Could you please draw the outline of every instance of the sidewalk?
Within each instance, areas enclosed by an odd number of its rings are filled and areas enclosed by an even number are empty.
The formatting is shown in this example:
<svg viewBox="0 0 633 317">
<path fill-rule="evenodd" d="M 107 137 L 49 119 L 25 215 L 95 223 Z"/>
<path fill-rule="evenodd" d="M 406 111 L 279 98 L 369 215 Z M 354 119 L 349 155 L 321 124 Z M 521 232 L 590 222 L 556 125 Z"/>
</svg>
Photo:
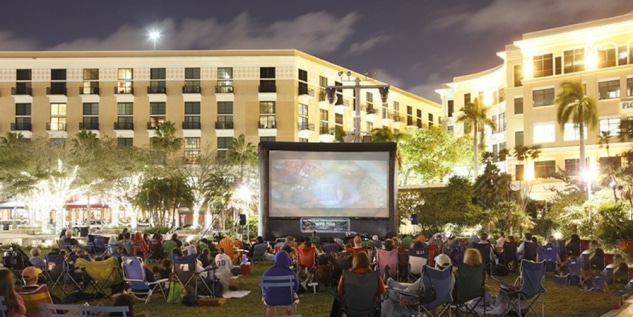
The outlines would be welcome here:
<svg viewBox="0 0 633 317">
<path fill-rule="evenodd" d="M 633 296 L 629 296 L 629 297 L 625 299 L 622 305 L 619 309 L 614 309 L 602 315 L 601 317 L 629 317 L 633 316 Z"/>
</svg>

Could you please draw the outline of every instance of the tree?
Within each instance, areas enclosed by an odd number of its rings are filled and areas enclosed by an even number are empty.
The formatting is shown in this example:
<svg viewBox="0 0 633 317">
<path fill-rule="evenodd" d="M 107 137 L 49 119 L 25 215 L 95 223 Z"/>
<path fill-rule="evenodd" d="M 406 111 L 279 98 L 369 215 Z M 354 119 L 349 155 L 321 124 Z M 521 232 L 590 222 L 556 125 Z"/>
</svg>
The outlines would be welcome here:
<svg viewBox="0 0 633 317">
<path fill-rule="evenodd" d="M 183 139 L 176 137 L 176 127 L 174 123 L 170 121 L 166 121 L 159 124 L 158 128 L 155 131 L 155 135 L 150 140 L 150 145 L 154 155 L 153 158 L 155 163 L 165 164 L 170 156 L 182 148 L 183 143 Z"/>
<path fill-rule="evenodd" d="M 592 98 L 585 95 L 583 84 L 579 81 L 565 81 L 561 83 L 562 90 L 557 96 L 555 102 L 557 105 L 556 119 L 560 127 L 563 132 L 565 124 L 571 121 L 579 130 L 580 168 L 581 172 L 586 171 L 584 130 L 585 125 L 592 130 L 598 125 L 598 113 L 596 101 Z"/>
<path fill-rule="evenodd" d="M 496 130 L 496 124 L 488 115 L 488 108 L 476 97 L 473 102 L 467 103 L 460 111 L 464 112 L 457 118 L 457 122 L 463 122 L 466 128 L 473 128 L 473 166 L 474 172 L 473 179 L 477 178 L 479 171 L 479 157 L 478 150 L 480 145 L 483 147 L 485 132 L 485 127 L 490 127 L 493 131 Z"/>
<path fill-rule="evenodd" d="M 240 182 L 244 183 L 244 179 L 245 171 L 255 167 L 258 161 L 258 156 L 256 146 L 250 142 L 247 142 L 244 134 L 240 134 L 237 138 L 233 138 L 231 143 L 231 147 L 227 151 L 226 159 L 229 164 L 233 166 L 236 166 L 240 169 L 238 174 Z"/>
</svg>

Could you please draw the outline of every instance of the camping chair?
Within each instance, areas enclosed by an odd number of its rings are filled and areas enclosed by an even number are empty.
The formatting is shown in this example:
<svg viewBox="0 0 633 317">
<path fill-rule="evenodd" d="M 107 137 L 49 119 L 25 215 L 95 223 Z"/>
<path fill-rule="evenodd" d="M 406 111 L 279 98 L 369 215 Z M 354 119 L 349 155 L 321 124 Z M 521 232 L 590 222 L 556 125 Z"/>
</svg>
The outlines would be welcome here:
<svg viewBox="0 0 633 317">
<path fill-rule="evenodd" d="M 398 273 L 398 250 L 394 249 L 390 251 L 383 249 L 378 249 L 376 253 L 376 257 L 378 264 L 380 275 L 385 280 L 390 277 L 397 277 Z M 389 268 L 388 273 L 386 270 L 387 266 Z"/>
<path fill-rule="evenodd" d="M 268 245 L 265 243 L 262 243 L 254 245 L 253 250 L 252 260 L 253 262 L 260 261 L 265 261 L 265 255 L 267 248 L 268 250 Z"/>
<path fill-rule="evenodd" d="M 83 271 L 89 278 L 88 280 L 95 290 L 95 297 L 99 294 L 103 294 L 106 298 L 111 296 L 107 294 L 106 289 L 111 288 L 111 294 L 117 293 L 118 287 L 122 286 L 123 280 L 120 269 L 119 261 L 117 257 L 111 257 L 105 260 L 92 262 L 82 258 L 78 258 L 75 263 L 75 266 Z"/>
<path fill-rule="evenodd" d="M 93 257 L 98 258 L 102 258 L 107 253 L 108 249 L 108 242 L 109 238 L 104 236 L 98 235 L 88 235 L 87 245 L 88 251 Z"/>
<path fill-rule="evenodd" d="M 286 276 L 260 276 L 260 286 L 264 300 L 264 304 L 263 305 L 266 317 L 268 314 L 268 309 L 271 308 L 275 310 L 280 307 L 290 309 L 292 315 L 295 313 L 296 307 L 295 291 L 296 287 L 296 275 L 288 275 Z M 278 301 L 274 301 L 274 299 L 281 299 Z"/>
<path fill-rule="evenodd" d="M 409 282 L 413 282 L 419 278 L 421 276 L 423 268 L 426 266 L 427 260 L 426 258 L 415 256 L 409 256 L 409 267 L 408 280 Z"/>
<path fill-rule="evenodd" d="M 443 315 L 448 311 L 450 315 L 450 304 L 454 301 L 451 295 L 452 289 L 451 281 L 452 277 L 452 267 L 450 266 L 442 271 L 429 266 L 425 266 L 423 269 L 423 284 L 424 288 L 420 288 L 416 293 L 410 293 L 405 291 L 395 290 L 396 293 L 416 299 L 421 295 L 423 290 L 432 288 L 435 290 L 436 296 L 435 300 L 427 303 L 418 302 L 413 305 L 408 305 L 409 309 L 417 310 L 417 316 L 426 316 L 438 317 Z M 438 312 L 438 307 L 441 307 Z M 416 315 L 413 311 L 412 314 Z"/>
<path fill-rule="evenodd" d="M 123 278 L 129 287 L 129 293 L 136 298 L 147 303 L 150 299 L 153 293 L 159 290 L 166 300 L 166 294 L 163 286 L 170 280 L 168 279 L 163 279 L 152 282 L 147 281 L 145 269 L 141 257 L 125 256 L 121 260 L 121 265 L 123 273 Z"/>
<path fill-rule="evenodd" d="M 500 294 L 503 294 L 510 299 L 509 308 L 506 314 L 513 310 L 520 316 L 528 315 L 530 311 L 539 316 L 533 306 L 540 298 L 541 306 L 541 316 L 544 316 L 544 296 L 545 290 L 543 283 L 545 278 L 546 266 L 544 262 L 538 262 L 523 260 L 521 262 L 521 273 L 514 285 L 511 285 L 500 281 Z M 526 304 L 528 306 L 523 308 Z"/>
<path fill-rule="evenodd" d="M 467 317 L 468 315 L 479 316 L 475 308 L 482 303 L 484 307 L 486 306 L 485 297 L 485 286 L 484 288 L 485 276 L 484 265 L 474 266 L 470 266 L 463 263 L 459 263 L 455 283 L 453 309 L 459 317 L 459 311 L 465 312 Z M 487 314 L 484 308 L 484 316 Z"/>
<path fill-rule="evenodd" d="M 87 305 L 57 304 L 42 304 L 42 309 L 44 310 L 43 317 L 68 317 L 69 315 L 86 316 L 115 316 L 132 317 L 129 313 L 129 306 L 101 306 L 97 305 L 91 306 Z"/>
<path fill-rule="evenodd" d="M 551 245 L 546 245 L 544 246 L 538 246 L 537 251 L 539 261 L 545 262 L 546 268 L 546 272 L 557 272 L 557 262 L 558 249 Z"/>
<path fill-rule="evenodd" d="M 26 317 L 42 317 L 44 309 L 42 308 L 42 304 L 47 304 L 53 303 L 53 300 L 46 284 L 38 286 L 37 288 L 16 289 L 16 293 L 20 295 L 23 299 L 26 310 Z"/>
<path fill-rule="evenodd" d="M 81 289 L 83 288 L 73 277 L 70 273 L 68 263 L 66 262 L 63 254 L 57 254 L 47 254 L 45 258 L 47 265 L 46 269 L 43 273 L 45 274 L 47 282 L 50 286 L 50 291 L 52 291 L 56 288 L 59 288 L 64 296 L 68 295 L 70 293 L 66 291 L 65 286 L 66 281 L 71 282 L 76 289 Z"/>
<path fill-rule="evenodd" d="M 197 262 L 198 261 L 196 255 L 191 255 L 181 256 L 174 259 L 173 271 L 178 280 L 189 294 L 197 295 L 199 290 L 203 293 L 209 295 L 214 296 L 213 289 L 201 275 L 202 272 L 198 273 L 196 272 Z M 204 272 L 210 274 L 211 269 L 207 268 Z"/>
<path fill-rule="evenodd" d="M 2 262 L 3 266 L 12 270 L 17 280 L 21 275 L 23 269 L 29 266 L 34 266 L 30 263 L 28 255 L 22 250 L 19 244 L 12 243 L 9 249 L 3 250 L 3 258 Z"/>
<path fill-rule="evenodd" d="M 408 281 L 410 268 L 409 265 L 409 254 L 405 252 L 398 252 L 398 277 L 400 281 L 404 282 Z"/>
<path fill-rule="evenodd" d="M 309 280 L 316 274 L 315 270 L 316 264 L 316 248 L 312 247 L 308 248 L 299 247 L 295 249 L 297 253 L 298 273 L 300 278 L 304 277 Z"/>
<path fill-rule="evenodd" d="M 518 269 L 517 250 L 518 246 L 517 246 L 516 242 L 505 242 L 503 246 L 503 251 L 500 256 L 501 263 L 505 265 L 510 271 L 514 272 Z"/>
<path fill-rule="evenodd" d="M 149 254 L 148 256 L 148 260 L 159 261 L 161 261 L 165 256 L 165 252 L 164 254 L 161 240 L 157 239 L 151 239 L 148 245 Z"/>
<path fill-rule="evenodd" d="M 378 282 L 380 278 L 380 271 L 373 271 L 366 273 L 356 273 L 346 270 L 342 272 L 343 280 L 343 286 L 345 297 L 342 298 L 336 294 L 336 290 L 331 291 L 340 305 L 339 317 L 344 313 L 349 317 L 374 316 L 380 311 L 381 304 L 376 302 L 375 298 L 378 288 Z"/>
<path fill-rule="evenodd" d="M 5 304 L 4 296 L 0 296 L 0 316 L 2 317 L 6 317 L 7 311 L 7 306 Z"/>
<path fill-rule="evenodd" d="M 492 277 L 494 270 L 494 265 L 495 267 L 494 259 L 492 253 L 492 247 L 490 243 L 475 243 L 474 242 L 473 247 L 478 250 L 481 254 L 484 266 L 484 270 L 490 274 Z"/>
</svg>

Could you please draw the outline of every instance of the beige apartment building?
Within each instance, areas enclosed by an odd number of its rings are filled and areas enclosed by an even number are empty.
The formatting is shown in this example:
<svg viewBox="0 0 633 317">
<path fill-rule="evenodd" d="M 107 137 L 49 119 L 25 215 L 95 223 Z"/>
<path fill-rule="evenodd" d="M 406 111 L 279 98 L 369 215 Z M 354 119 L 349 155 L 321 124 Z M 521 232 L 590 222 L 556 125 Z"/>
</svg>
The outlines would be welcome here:
<svg viewBox="0 0 633 317">
<path fill-rule="evenodd" d="M 478 97 L 489 108 L 489 114 L 498 126 L 496 132 L 487 128 L 485 140 L 486 150 L 496 155 L 502 148 L 508 148 L 512 154 L 516 145 L 542 145 L 542 151 L 536 160 L 528 160 L 527 164 L 512 157 L 497 163 L 500 168 L 514 176 L 517 181 L 530 181 L 533 198 L 542 199 L 549 195 L 545 188 L 558 183 L 547 177 L 559 167 L 578 177 L 590 177 L 596 181 L 601 178 L 601 166 L 605 166 L 608 156 L 605 146 L 600 146 L 600 136 L 603 131 L 609 131 L 609 156 L 631 149 L 631 142 L 622 142 L 618 137 L 621 125 L 627 125 L 633 122 L 633 12 L 624 15 L 524 34 L 521 39 L 505 46 L 505 50 L 497 53 L 502 61 L 499 66 L 478 73 L 456 77 L 437 91 L 441 96 L 445 124 L 457 137 L 464 134 L 464 126 L 456 121 L 464 104 Z M 584 84 L 587 95 L 597 100 L 599 121 L 598 128 L 586 130 L 586 156 L 589 163 L 589 172 L 579 171 L 579 130 L 571 122 L 562 128 L 557 124 L 555 98 L 561 90 L 560 83 L 567 80 L 580 81 Z M 616 164 L 624 163 L 616 160 Z"/>
<path fill-rule="evenodd" d="M 383 85 L 387 84 L 296 50 L 228 50 L 224 51 L 133 51 L 57 52 L 0 52 L 0 134 L 17 131 L 27 137 L 43 136 L 62 144 L 82 130 L 88 130 L 102 136 L 116 137 L 121 145 L 147 146 L 157 126 L 164 121 L 174 122 L 185 142 L 184 156 L 193 163 L 201 149 L 208 145 L 222 154 L 230 146 L 232 138 L 244 134 L 249 142 L 256 144 L 261 140 L 299 142 L 334 142 L 334 127 L 339 126 L 354 135 L 355 98 L 359 98 L 361 136 L 368 135 L 372 129 L 386 126 L 396 130 L 410 126 L 420 128 L 439 123 L 442 111 L 440 105 L 396 87 L 390 87 L 387 100 L 383 103 L 378 89 L 362 88 L 359 96 L 354 96 L 354 89 L 345 88 L 337 89 L 334 105 L 327 102 L 326 87 L 355 85 L 358 77 L 362 86 Z"/>
</svg>

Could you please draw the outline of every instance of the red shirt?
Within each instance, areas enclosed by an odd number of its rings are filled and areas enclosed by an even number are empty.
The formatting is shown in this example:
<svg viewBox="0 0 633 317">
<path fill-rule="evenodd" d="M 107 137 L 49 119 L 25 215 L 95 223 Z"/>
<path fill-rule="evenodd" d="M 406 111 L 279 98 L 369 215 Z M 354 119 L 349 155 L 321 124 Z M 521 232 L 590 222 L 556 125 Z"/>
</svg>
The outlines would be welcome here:
<svg viewBox="0 0 633 317">
<path fill-rule="evenodd" d="M 378 280 L 378 287 L 377 292 L 375 298 L 377 302 L 381 302 L 380 295 L 381 295 L 386 292 L 385 286 L 383 281 L 381 277 Z M 337 289 L 338 294 L 343 298 L 345 297 L 344 291 L 344 287 L 343 276 L 341 276 L 339 280 L 338 286 Z M 355 269 L 351 272 L 363 274 L 366 273 L 374 271 L 370 268 L 362 267 L 360 267 Z"/>
</svg>

